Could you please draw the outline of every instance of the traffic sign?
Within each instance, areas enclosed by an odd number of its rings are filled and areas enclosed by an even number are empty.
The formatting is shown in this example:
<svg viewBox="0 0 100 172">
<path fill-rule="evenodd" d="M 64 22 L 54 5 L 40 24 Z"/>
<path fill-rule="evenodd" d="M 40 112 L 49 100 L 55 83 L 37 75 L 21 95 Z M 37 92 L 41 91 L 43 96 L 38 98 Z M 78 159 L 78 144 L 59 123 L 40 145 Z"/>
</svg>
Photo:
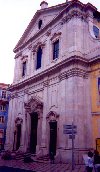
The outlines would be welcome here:
<svg viewBox="0 0 100 172">
<path fill-rule="evenodd" d="M 72 134 L 72 131 L 74 135 L 75 134 L 78 132 L 75 130 L 71 131 L 73 130 L 63 130 L 63 133 L 66 134 Z"/>
<path fill-rule="evenodd" d="M 75 125 L 63 125 L 63 128 L 66 129 L 72 129 L 73 128 L 74 129 L 78 127 Z"/>
</svg>

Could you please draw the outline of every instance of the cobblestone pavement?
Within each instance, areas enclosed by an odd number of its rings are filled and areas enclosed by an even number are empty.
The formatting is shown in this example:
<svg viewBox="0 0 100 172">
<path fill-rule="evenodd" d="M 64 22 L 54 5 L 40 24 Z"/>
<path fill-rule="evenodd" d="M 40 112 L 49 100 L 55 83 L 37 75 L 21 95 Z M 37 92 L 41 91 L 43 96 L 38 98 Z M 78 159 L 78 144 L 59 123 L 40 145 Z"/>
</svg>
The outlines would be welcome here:
<svg viewBox="0 0 100 172">
<path fill-rule="evenodd" d="M 25 169 L 27 170 L 31 170 L 35 172 L 72 172 L 70 171 L 75 172 L 85 172 L 85 168 L 84 165 L 77 165 L 75 166 L 75 170 L 72 171 L 71 168 L 71 164 L 61 164 L 63 163 L 55 164 L 50 164 L 49 162 L 41 163 L 37 162 L 25 163 L 23 161 L 19 160 L 0 160 L 0 166 L 6 166 L 16 168 Z"/>
</svg>

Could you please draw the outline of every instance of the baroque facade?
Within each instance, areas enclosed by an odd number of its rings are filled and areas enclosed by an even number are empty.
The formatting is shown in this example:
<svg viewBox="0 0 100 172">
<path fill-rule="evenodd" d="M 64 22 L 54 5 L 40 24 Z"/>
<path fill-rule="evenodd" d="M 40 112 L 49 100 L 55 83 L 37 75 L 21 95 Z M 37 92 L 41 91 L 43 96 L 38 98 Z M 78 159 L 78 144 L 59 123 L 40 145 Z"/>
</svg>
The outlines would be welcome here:
<svg viewBox="0 0 100 172">
<path fill-rule="evenodd" d="M 63 160 L 70 157 L 70 150 L 72 146 L 72 142 L 68 135 L 63 133 L 63 125 L 72 125 L 72 121 L 77 127 L 77 134 L 75 135 L 74 144 L 76 149 L 84 149 L 93 148 L 92 116 L 91 109 L 91 79 L 92 65 L 100 63 L 100 37 L 98 24 L 100 20 L 100 14 L 94 6 L 90 3 L 84 4 L 77 0 L 72 0 L 55 6 L 49 7 L 46 1 L 41 2 L 41 9 L 36 12 L 28 26 L 14 49 L 15 54 L 15 62 L 14 79 L 9 88 L 12 94 L 9 106 L 9 116 L 7 130 L 7 138 L 5 148 L 12 150 L 19 150 L 24 152 L 29 151 L 34 154 L 34 153 L 44 155 L 53 151 L 55 155 L 59 154 Z"/>
</svg>

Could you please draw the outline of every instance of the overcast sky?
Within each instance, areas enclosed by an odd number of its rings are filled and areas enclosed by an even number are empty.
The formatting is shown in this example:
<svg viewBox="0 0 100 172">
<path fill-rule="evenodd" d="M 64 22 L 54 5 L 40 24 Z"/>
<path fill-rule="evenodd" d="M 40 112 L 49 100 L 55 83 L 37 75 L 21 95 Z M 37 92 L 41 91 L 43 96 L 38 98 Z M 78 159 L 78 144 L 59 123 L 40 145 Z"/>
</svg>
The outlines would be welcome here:
<svg viewBox="0 0 100 172">
<path fill-rule="evenodd" d="M 26 28 L 28 24 L 37 10 L 40 9 L 40 3 L 43 1 L 41 0 L 0 0 L 0 83 L 5 83 L 10 84 L 13 82 L 14 64 L 14 56 L 13 49 Z M 100 11 L 100 0 L 80 0 L 81 2 L 85 3 L 89 2 L 96 6 L 99 11 Z M 47 0 L 49 6 L 56 5 L 64 2 L 67 0 Z"/>
</svg>

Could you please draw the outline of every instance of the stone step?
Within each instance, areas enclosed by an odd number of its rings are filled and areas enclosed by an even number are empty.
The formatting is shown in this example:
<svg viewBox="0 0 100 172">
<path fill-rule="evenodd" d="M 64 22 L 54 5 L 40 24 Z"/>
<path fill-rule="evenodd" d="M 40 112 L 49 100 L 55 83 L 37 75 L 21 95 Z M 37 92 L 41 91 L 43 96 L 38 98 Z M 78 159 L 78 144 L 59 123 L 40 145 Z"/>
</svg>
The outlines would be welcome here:
<svg viewBox="0 0 100 172">
<path fill-rule="evenodd" d="M 27 152 L 25 153 L 16 153 L 16 158 L 15 156 L 16 160 L 24 160 L 25 157 L 31 157 L 31 153 Z"/>
<path fill-rule="evenodd" d="M 40 162 L 44 161 L 42 162 L 46 161 L 49 161 L 50 159 L 48 154 L 37 158 L 38 161 Z"/>
</svg>

